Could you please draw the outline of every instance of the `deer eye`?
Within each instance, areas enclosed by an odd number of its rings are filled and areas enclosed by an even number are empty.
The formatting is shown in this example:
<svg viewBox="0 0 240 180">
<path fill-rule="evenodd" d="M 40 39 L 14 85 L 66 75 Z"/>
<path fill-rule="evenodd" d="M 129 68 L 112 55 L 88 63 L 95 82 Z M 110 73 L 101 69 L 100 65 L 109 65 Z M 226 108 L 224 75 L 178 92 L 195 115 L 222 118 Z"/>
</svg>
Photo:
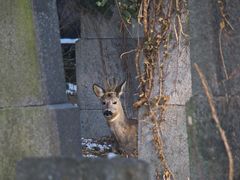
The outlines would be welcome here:
<svg viewBox="0 0 240 180">
<path fill-rule="evenodd" d="M 117 104 L 117 101 L 114 101 L 113 104 Z"/>
<path fill-rule="evenodd" d="M 103 105 L 107 104 L 105 103 L 107 102 L 102 102 Z"/>
</svg>

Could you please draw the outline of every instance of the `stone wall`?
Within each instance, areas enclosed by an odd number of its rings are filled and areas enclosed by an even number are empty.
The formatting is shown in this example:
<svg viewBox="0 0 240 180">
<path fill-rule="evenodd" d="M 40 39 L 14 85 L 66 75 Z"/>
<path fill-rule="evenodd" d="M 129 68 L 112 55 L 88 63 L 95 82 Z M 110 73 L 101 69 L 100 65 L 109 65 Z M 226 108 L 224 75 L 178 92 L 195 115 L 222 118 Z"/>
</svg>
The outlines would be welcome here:
<svg viewBox="0 0 240 180">
<path fill-rule="evenodd" d="M 212 92 L 215 105 L 221 124 L 226 133 L 233 155 L 235 168 L 235 179 L 240 179 L 240 174 L 239 170 L 240 166 L 240 160 L 239 156 L 240 152 L 240 123 L 239 119 L 240 113 L 240 101 L 239 97 L 240 91 L 240 75 L 239 71 L 240 67 L 240 26 L 238 18 L 239 14 L 240 4 L 233 1 L 226 0 L 225 11 L 228 15 L 227 17 L 234 28 L 234 31 L 227 27 L 227 33 L 224 29 L 220 38 L 224 60 L 225 68 L 222 61 L 220 53 L 219 35 L 220 31 L 220 14 L 217 2 L 204 0 L 200 1 L 189 1 L 190 19 L 190 34 L 191 38 L 190 44 L 192 71 L 192 82 L 193 96 L 189 102 L 187 108 L 188 124 L 188 132 L 190 159 L 191 175 L 191 179 L 216 179 L 220 180 L 227 179 L 228 173 L 228 160 L 226 152 L 218 131 L 211 117 L 210 109 L 198 75 L 193 67 L 194 63 L 198 64 L 206 77 L 209 87 Z M 225 70 L 229 77 L 226 78 Z"/>
<path fill-rule="evenodd" d="M 78 94 L 80 110 L 80 118 L 82 129 L 82 137 L 99 137 L 110 134 L 101 110 L 101 104 L 93 92 L 92 86 L 95 82 L 103 87 L 105 79 L 112 80 L 114 77 L 119 83 L 124 80 L 127 80 L 127 85 L 126 92 L 123 97 L 123 104 L 129 117 L 134 117 L 136 114 L 132 108 L 132 104 L 136 98 L 135 94 L 137 91 L 135 63 L 134 60 L 134 53 L 127 53 L 121 60 L 120 55 L 123 53 L 136 48 L 137 39 L 133 38 L 128 38 L 130 35 L 122 36 L 125 34 L 120 32 L 119 26 L 120 18 L 118 12 L 116 11 L 110 20 L 99 14 L 92 14 L 88 12 L 82 12 L 81 21 L 81 38 L 76 47 L 76 64 L 77 74 Z"/>
<path fill-rule="evenodd" d="M 16 180 L 44 180 L 48 179 L 55 180 L 63 179 L 70 180 L 149 180 L 149 167 L 145 162 L 133 159 L 124 159 L 118 158 L 110 160 L 106 159 L 83 159 L 79 160 L 68 158 L 30 158 L 20 161 L 17 165 L 17 176 Z"/>
<path fill-rule="evenodd" d="M 0 64 L 1 68 L 0 73 L 1 80 L 0 87 L 0 165 L 0 179 L 9 180 L 14 179 L 16 161 L 28 156 L 44 156 L 59 155 L 80 157 L 80 124 L 78 120 L 78 108 L 66 103 L 65 85 L 62 60 L 60 46 L 58 24 L 55 0 L 45 0 L 41 1 L 33 0 L 13 0 L 11 1 L 2 1 L 0 8 Z"/>
</svg>

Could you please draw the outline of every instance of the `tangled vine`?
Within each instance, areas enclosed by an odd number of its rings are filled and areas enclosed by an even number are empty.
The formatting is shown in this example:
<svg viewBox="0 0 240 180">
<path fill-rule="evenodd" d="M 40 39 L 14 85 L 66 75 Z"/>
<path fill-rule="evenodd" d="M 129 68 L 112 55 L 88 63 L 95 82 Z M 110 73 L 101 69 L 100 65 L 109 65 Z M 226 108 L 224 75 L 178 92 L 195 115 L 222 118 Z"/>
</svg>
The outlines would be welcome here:
<svg viewBox="0 0 240 180">
<path fill-rule="evenodd" d="M 180 36 L 188 36 L 183 31 L 182 21 L 181 15 L 186 8 L 186 1 L 182 0 L 142 0 L 139 9 L 138 20 L 143 26 L 144 39 L 142 43 L 139 43 L 136 52 L 135 60 L 140 90 L 138 102 L 137 100 L 133 105 L 136 109 L 142 106 L 147 106 L 148 112 L 147 116 L 151 119 L 153 127 L 152 128 L 153 140 L 155 149 L 163 168 L 163 176 L 165 180 L 174 179 L 174 176 L 168 165 L 164 152 L 163 143 L 160 131 L 160 123 L 165 120 L 165 116 L 169 97 L 165 94 L 164 81 L 164 61 L 167 61 L 169 56 L 168 52 L 172 34 L 175 34 L 175 42 L 178 43 Z M 155 79 L 158 79 L 159 84 L 158 91 L 158 95 L 153 97 L 152 93 Z M 141 56 L 143 52 L 143 62 L 144 66 L 142 69 L 140 60 Z M 156 178 L 158 179 L 160 173 L 156 168 Z M 155 72 L 157 68 L 158 73 Z"/>
</svg>

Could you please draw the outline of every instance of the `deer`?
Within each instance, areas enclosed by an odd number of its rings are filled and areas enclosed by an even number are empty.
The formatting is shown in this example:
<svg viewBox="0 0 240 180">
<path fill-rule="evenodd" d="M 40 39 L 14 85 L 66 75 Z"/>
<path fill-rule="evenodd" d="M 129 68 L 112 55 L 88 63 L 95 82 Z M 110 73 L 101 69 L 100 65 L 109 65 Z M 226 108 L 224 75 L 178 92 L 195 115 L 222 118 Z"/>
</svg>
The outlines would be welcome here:
<svg viewBox="0 0 240 180">
<path fill-rule="evenodd" d="M 132 157 L 136 156 L 137 148 L 138 121 L 135 119 L 129 119 L 126 115 L 120 99 L 120 98 L 124 91 L 126 85 L 126 81 L 123 81 L 121 84 L 117 85 L 110 85 L 108 82 L 108 87 L 104 89 L 100 86 L 96 84 L 93 84 L 93 91 L 95 94 L 99 99 L 102 105 L 102 111 L 104 118 L 105 116 L 106 121 L 111 133 L 114 138 L 115 142 L 115 150 L 127 156 L 128 157 Z"/>
</svg>

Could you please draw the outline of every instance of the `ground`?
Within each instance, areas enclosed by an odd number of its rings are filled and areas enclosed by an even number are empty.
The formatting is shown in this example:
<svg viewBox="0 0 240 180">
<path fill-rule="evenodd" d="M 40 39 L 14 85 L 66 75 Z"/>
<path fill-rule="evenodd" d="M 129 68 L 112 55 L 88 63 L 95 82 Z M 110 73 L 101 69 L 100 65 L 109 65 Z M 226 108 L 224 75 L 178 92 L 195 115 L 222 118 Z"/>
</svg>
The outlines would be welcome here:
<svg viewBox="0 0 240 180">
<path fill-rule="evenodd" d="M 82 138 L 82 151 L 83 157 L 97 158 L 98 157 L 106 157 L 111 159 L 112 158 L 118 156 L 122 156 L 119 154 L 113 153 L 112 150 L 112 146 L 114 142 L 113 138 L 112 138 L 108 136 L 97 139 L 89 138 Z"/>
</svg>

